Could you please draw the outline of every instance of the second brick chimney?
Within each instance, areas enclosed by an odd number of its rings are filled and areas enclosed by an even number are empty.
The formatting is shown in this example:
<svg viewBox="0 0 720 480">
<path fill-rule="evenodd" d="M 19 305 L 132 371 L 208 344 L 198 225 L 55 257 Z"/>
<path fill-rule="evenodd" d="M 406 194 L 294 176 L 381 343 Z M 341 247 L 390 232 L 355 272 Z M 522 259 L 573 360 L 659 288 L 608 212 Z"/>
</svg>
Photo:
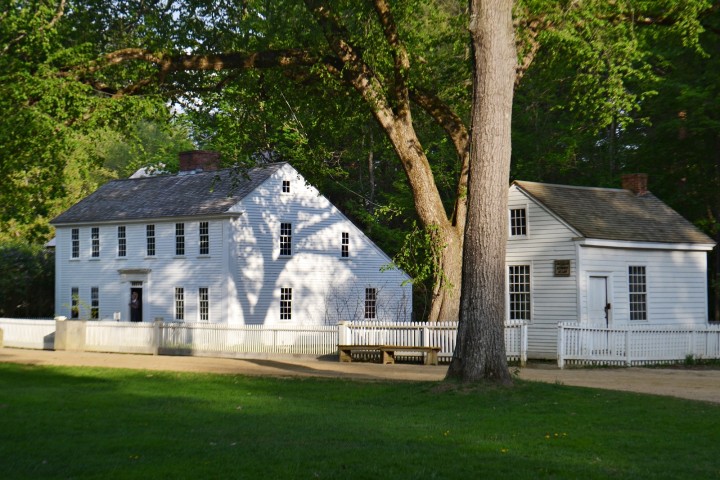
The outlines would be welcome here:
<svg viewBox="0 0 720 480">
<path fill-rule="evenodd" d="M 201 150 L 179 152 L 179 169 L 181 173 L 186 172 L 214 171 L 219 169 L 220 161 L 220 152 Z"/>
<path fill-rule="evenodd" d="M 628 174 L 622 175 L 621 179 L 622 183 L 622 188 L 629 191 L 633 192 L 636 196 L 640 196 L 644 195 L 648 193 L 648 175 L 643 173 L 637 173 L 633 174 Z"/>
</svg>

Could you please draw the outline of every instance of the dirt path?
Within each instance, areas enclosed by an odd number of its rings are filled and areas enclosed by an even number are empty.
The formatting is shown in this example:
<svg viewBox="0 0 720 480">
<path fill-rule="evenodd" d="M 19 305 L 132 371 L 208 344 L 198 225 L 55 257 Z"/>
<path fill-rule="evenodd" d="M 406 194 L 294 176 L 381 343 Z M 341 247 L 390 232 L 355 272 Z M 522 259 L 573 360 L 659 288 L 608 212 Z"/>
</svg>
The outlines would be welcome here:
<svg viewBox="0 0 720 480">
<path fill-rule="evenodd" d="M 378 380 L 441 381 L 447 370 L 447 366 L 432 366 L 401 364 L 385 365 L 366 363 L 340 363 L 334 360 L 282 359 L 238 359 L 206 357 L 184 357 L 32 350 L 8 348 L 0 348 L 0 362 L 40 365 L 92 366 L 114 368 L 195 372 L 271 376 L 308 376 Z M 545 368 L 522 368 L 518 378 L 534 381 L 662 395 L 720 403 L 720 370 L 655 369 L 637 368 L 603 369 L 563 369 Z"/>
</svg>

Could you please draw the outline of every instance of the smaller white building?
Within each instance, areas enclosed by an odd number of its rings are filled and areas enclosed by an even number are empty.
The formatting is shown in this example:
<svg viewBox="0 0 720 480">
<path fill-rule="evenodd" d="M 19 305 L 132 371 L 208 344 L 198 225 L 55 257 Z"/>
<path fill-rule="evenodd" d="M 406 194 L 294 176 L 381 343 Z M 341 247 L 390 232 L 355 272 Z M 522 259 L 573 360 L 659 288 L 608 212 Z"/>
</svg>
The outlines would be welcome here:
<svg viewBox="0 0 720 480">
<path fill-rule="evenodd" d="M 278 325 L 309 325 L 332 324 L 342 320 L 364 320 L 407 321 L 411 320 L 412 292 L 408 275 L 395 269 L 383 269 L 392 261 L 288 163 L 267 164 L 244 172 L 217 169 L 220 157 L 214 152 L 193 151 L 181 154 L 181 172 L 177 175 L 160 175 L 111 181 L 51 221 L 56 230 L 56 314 L 74 318 L 151 322 L 157 318 L 169 321 Z M 136 309 L 131 303 L 135 293 L 140 302 Z"/>
<path fill-rule="evenodd" d="M 636 174 L 623 177 L 623 189 L 577 187 L 517 181 L 509 189 L 509 233 L 507 245 L 508 310 L 510 319 L 529 320 L 528 357 L 533 358 L 554 358 L 557 354 L 557 326 L 559 322 L 578 322 L 584 325 L 614 327 L 635 325 L 693 326 L 708 325 L 707 254 L 715 245 L 713 241 L 648 191 L 646 174 Z"/>
</svg>

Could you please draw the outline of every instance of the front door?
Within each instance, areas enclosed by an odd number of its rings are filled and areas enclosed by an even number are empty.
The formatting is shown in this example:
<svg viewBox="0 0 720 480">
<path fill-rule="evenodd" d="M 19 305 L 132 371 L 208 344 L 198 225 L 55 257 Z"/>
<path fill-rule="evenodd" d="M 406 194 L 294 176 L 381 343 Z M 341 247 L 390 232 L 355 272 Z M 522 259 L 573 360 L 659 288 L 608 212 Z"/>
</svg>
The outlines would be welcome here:
<svg viewBox="0 0 720 480">
<path fill-rule="evenodd" d="M 588 317 L 590 326 L 606 328 L 609 327 L 610 319 L 610 304 L 608 300 L 608 276 L 589 276 L 588 301 Z"/>
<path fill-rule="evenodd" d="M 142 288 L 133 287 L 132 289 L 131 287 L 129 308 L 130 310 L 130 318 L 131 322 L 142 322 L 143 315 L 142 312 L 143 308 L 142 293 Z"/>
</svg>

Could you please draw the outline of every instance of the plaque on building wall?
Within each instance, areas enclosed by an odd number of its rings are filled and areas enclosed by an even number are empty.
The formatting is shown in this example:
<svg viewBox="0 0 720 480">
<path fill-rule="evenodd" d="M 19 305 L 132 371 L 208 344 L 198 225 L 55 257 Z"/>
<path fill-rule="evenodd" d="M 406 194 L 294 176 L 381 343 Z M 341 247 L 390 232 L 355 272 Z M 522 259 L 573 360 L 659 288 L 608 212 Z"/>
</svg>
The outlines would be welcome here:
<svg viewBox="0 0 720 480">
<path fill-rule="evenodd" d="M 570 260 L 554 260 L 554 277 L 566 277 L 570 276 Z"/>
</svg>

